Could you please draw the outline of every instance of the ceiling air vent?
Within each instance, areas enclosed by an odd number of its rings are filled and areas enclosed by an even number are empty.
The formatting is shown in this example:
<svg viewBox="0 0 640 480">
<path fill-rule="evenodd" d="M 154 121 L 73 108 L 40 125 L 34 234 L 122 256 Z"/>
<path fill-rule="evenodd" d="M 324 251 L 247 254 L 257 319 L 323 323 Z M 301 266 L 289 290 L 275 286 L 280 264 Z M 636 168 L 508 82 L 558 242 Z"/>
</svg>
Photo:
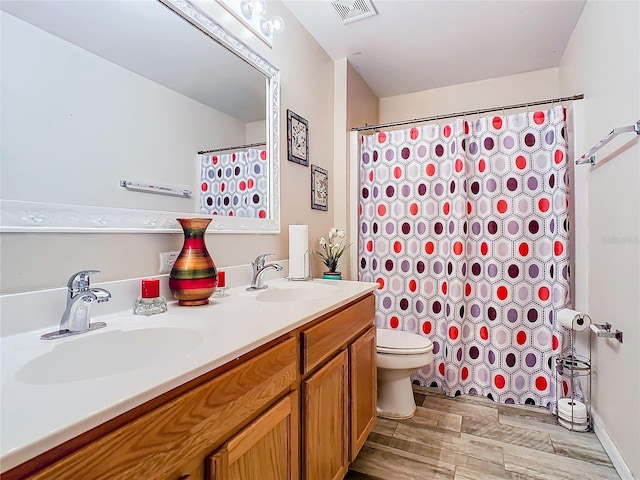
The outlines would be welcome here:
<svg viewBox="0 0 640 480">
<path fill-rule="evenodd" d="M 346 24 L 372 16 L 376 15 L 377 13 L 373 5 L 370 0 L 337 0 L 332 2 L 332 4 L 343 21 L 344 24 Z"/>
</svg>

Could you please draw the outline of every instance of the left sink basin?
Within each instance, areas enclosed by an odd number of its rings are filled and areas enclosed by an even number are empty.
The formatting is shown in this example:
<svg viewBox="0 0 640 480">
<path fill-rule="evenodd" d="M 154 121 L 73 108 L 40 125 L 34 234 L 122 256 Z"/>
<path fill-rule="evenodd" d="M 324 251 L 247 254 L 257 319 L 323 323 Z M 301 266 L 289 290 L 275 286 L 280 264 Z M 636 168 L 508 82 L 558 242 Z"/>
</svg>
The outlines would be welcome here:
<svg viewBox="0 0 640 480">
<path fill-rule="evenodd" d="M 20 368 L 15 374 L 16 380 L 23 383 L 40 385 L 65 383 L 93 379 L 125 373 L 165 359 L 170 355 L 185 355 L 204 341 L 202 336 L 192 329 L 168 327 L 166 328 L 151 328 L 132 330 L 110 330 L 78 335 L 68 339 L 57 345 L 51 350 L 31 360 Z"/>
</svg>

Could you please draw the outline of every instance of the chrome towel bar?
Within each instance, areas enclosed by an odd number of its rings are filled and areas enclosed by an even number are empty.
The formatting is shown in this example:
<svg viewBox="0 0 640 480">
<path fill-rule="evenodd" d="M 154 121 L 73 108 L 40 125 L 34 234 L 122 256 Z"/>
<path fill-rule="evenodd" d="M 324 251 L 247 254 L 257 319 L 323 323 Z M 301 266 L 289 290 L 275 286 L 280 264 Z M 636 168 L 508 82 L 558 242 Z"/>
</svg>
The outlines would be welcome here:
<svg viewBox="0 0 640 480">
<path fill-rule="evenodd" d="M 182 197 L 186 198 L 190 198 L 192 193 L 191 190 L 177 187 L 135 182 L 124 180 L 120 180 L 120 186 L 132 190 L 155 194 L 169 195 Z"/>
<path fill-rule="evenodd" d="M 621 343 L 623 343 L 623 332 L 618 330 L 611 332 L 612 325 L 608 322 L 604 324 L 591 324 L 590 328 L 598 337 L 613 338 L 617 339 Z"/>
<path fill-rule="evenodd" d="M 594 145 L 588 152 L 584 154 L 575 161 L 575 165 L 588 164 L 595 165 L 595 153 L 608 143 L 615 137 L 620 134 L 630 132 L 634 132 L 638 135 L 640 135 L 640 120 L 634 124 L 629 126 L 615 128 L 606 136 Z"/>
</svg>

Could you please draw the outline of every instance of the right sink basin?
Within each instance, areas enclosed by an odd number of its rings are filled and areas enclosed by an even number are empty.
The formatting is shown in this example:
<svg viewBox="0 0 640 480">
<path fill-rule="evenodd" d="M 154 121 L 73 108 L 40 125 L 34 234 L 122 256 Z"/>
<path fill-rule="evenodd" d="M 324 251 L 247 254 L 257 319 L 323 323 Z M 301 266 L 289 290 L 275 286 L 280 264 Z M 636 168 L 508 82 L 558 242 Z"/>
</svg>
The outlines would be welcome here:
<svg viewBox="0 0 640 480">
<path fill-rule="evenodd" d="M 267 289 L 262 291 L 257 294 L 256 299 L 263 302 L 302 302 L 316 300 L 330 297 L 339 292 L 339 288 L 335 286 L 317 282 L 291 282 L 286 284 L 272 285 Z"/>
</svg>

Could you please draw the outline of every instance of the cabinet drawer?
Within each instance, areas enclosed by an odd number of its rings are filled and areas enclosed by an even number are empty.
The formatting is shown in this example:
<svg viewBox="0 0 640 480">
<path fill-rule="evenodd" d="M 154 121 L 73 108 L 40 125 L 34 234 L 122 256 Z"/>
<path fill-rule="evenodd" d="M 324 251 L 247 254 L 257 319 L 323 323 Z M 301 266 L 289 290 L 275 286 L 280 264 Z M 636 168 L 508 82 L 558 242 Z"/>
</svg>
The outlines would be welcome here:
<svg viewBox="0 0 640 480">
<path fill-rule="evenodd" d="M 296 356 L 297 350 L 295 338 L 289 338 L 281 343 L 147 413 L 78 450 L 29 478 L 40 479 L 123 479 L 142 478 L 146 480 L 176 478 L 183 474 L 180 470 L 205 455 L 263 410 L 290 388 L 297 378 Z"/>
<path fill-rule="evenodd" d="M 375 296 L 372 293 L 358 302 L 333 315 L 314 326 L 301 332 L 301 374 L 306 374 L 345 346 L 362 331 L 374 324 L 375 310 Z"/>
</svg>

